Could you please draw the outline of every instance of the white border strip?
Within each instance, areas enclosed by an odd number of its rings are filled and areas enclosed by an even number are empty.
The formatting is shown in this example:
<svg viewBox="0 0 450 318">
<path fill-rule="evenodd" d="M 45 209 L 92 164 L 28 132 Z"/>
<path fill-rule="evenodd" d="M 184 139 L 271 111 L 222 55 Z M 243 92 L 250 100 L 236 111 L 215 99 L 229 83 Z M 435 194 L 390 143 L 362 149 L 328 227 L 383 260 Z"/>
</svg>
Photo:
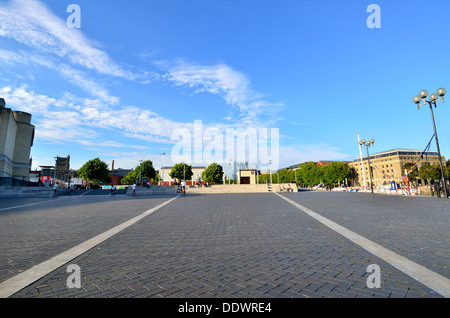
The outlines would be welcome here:
<svg viewBox="0 0 450 318">
<path fill-rule="evenodd" d="M 177 196 L 119 225 L 83 243 L 33 267 L 11 278 L 0 284 L 0 298 L 6 298 L 10 296 L 36 281 L 41 278 L 79 256 L 101 243 L 122 231 L 132 225 L 178 198 L 180 196 Z"/>
<path fill-rule="evenodd" d="M 446 298 L 450 298 L 450 280 L 443 276 L 438 274 L 399 255 L 369 240 L 358 234 L 351 231 L 305 207 L 277 193 L 274 193 L 277 195 L 331 229 L 340 234 L 361 247 L 390 264 L 404 273 L 438 293 Z"/>
</svg>

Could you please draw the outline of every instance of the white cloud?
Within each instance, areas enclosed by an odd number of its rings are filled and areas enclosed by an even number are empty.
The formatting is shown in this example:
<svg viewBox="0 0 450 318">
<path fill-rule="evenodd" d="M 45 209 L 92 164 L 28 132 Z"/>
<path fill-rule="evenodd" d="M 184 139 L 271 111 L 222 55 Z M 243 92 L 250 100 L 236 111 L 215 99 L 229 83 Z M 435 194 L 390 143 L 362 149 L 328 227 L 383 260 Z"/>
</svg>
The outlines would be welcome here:
<svg viewBox="0 0 450 318">
<path fill-rule="evenodd" d="M 97 71 L 102 74 L 111 75 L 130 80 L 142 80 L 146 73 L 137 73 L 121 66 L 111 60 L 107 53 L 93 46 L 92 41 L 86 38 L 80 30 L 67 28 L 66 21 L 53 14 L 47 6 L 40 2 L 35 0 L 13 0 L 8 4 L 0 5 L 0 35 L 6 37 L 13 39 L 42 53 L 57 56 L 64 59 L 68 59 L 73 64 Z"/>
<path fill-rule="evenodd" d="M 227 104 L 237 108 L 240 113 L 241 119 L 245 124 L 254 125 L 256 123 L 260 124 L 263 117 L 266 122 L 262 125 L 266 126 L 273 121 L 273 115 L 279 111 L 282 105 L 281 103 L 267 102 L 262 94 L 252 89 L 248 77 L 243 73 L 232 68 L 226 64 L 206 65 L 202 65 L 194 64 L 182 61 L 178 61 L 174 63 L 162 62 L 155 63 L 165 69 L 166 73 L 161 76 L 162 79 L 170 82 L 177 86 L 184 86 L 193 89 L 195 93 L 205 92 L 221 96 Z"/>
<path fill-rule="evenodd" d="M 97 128 L 112 131 L 125 137 L 152 142 L 162 142 L 171 143 L 170 137 L 173 129 L 192 126 L 192 124 L 179 123 L 162 117 L 156 113 L 130 106 L 116 107 L 104 103 L 98 99 L 82 98 L 66 93 L 60 98 L 54 98 L 33 92 L 26 86 L 15 88 L 10 86 L 0 87 L 0 96 L 5 99 L 8 107 L 31 113 L 33 117 L 32 123 L 36 125 L 36 139 L 76 142 L 86 146 L 127 147 L 147 150 L 147 146 L 127 145 L 114 141 L 94 141 L 99 135 Z"/>
</svg>

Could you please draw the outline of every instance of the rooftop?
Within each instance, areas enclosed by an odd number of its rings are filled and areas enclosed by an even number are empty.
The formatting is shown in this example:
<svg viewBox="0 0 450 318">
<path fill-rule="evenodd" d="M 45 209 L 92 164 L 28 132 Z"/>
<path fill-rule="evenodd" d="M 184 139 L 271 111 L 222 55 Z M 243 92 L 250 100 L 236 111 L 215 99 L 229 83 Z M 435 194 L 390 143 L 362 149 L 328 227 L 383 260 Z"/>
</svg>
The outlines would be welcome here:
<svg viewBox="0 0 450 318">
<path fill-rule="evenodd" d="M 369 155 L 370 158 L 375 158 L 386 157 L 394 155 L 420 155 L 425 151 L 421 150 L 407 149 L 401 148 L 397 148 L 395 149 L 381 152 L 372 154 Z M 437 155 L 439 154 L 435 151 L 426 151 L 425 153 L 428 155 Z M 358 161 L 362 159 L 359 157 L 354 159 L 354 161 Z M 367 155 L 363 155 L 363 158 L 367 158 Z"/>
</svg>

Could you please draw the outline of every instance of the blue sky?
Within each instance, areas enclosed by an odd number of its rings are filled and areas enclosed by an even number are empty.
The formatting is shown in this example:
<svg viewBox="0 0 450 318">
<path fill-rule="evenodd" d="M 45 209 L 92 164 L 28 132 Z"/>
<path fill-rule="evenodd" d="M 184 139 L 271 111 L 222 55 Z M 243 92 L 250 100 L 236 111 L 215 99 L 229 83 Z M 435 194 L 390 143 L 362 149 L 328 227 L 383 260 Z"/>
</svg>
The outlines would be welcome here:
<svg viewBox="0 0 450 318">
<path fill-rule="evenodd" d="M 171 153 L 175 144 L 171 137 L 173 129 L 192 128 L 195 120 L 201 120 L 205 128 L 256 127 L 279 129 L 279 168 L 309 160 L 352 160 L 360 155 L 356 137 L 377 140 L 370 152 L 379 152 L 397 148 L 424 149 L 433 134 L 429 109 L 424 107 L 419 111 L 411 100 L 422 88 L 433 92 L 442 86 L 449 90 L 450 52 L 450 1 L 382 1 L 342 0 L 338 1 L 200 0 L 141 1 L 69 0 L 38 1 L 34 0 L 0 0 L 0 96 L 6 99 L 7 107 L 32 113 L 37 132 L 31 153 L 34 167 L 54 164 L 54 157 L 70 155 L 72 168 L 78 168 L 87 160 L 99 157 L 109 164 L 114 160 L 116 168 L 134 168 L 142 160 L 151 159 L 157 169 L 164 163 L 160 153 Z M 442 154 L 450 158 L 449 104 L 439 102 L 435 114 Z M 81 29 L 67 28 L 68 7 L 72 2 L 81 8 Z M 381 28 L 369 28 L 366 22 L 370 14 L 366 10 L 371 3 L 379 5 L 381 16 Z M 437 150 L 434 142 L 430 150 Z"/>
</svg>

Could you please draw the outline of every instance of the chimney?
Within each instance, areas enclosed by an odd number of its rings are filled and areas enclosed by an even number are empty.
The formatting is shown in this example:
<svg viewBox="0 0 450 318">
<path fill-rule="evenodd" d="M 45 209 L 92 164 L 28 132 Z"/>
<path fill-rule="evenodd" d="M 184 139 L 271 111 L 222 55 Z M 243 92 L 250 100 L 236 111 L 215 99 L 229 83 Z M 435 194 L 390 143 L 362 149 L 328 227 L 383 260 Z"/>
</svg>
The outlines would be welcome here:
<svg viewBox="0 0 450 318">
<path fill-rule="evenodd" d="M 114 160 L 112 160 L 112 166 L 111 170 L 114 170 Z"/>
</svg>

